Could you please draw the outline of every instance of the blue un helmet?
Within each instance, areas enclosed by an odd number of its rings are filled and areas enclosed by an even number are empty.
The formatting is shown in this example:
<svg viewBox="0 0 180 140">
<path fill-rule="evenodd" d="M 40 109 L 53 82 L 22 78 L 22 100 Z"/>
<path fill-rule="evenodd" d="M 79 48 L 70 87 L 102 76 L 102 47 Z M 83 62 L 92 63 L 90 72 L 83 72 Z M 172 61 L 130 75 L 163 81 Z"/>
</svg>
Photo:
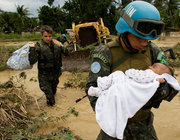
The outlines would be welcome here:
<svg viewBox="0 0 180 140">
<path fill-rule="evenodd" d="M 116 25 L 116 29 L 118 33 L 122 34 L 126 32 L 127 32 L 131 33 L 140 38 L 142 38 L 148 40 L 153 40 L 157 38 L 163 32 L 165 24 L 161 21 L 161 18 L 158 10 L 154 6 L 147 2 L 143 1 L 135 1 L 130 3 L 121 11 L 120 18 Z"/>
<path fill-rule="evenodd" d="M 66 35 L 64 34 L 61 35 L 64 37 L 66 37 Z"/>
</svg>

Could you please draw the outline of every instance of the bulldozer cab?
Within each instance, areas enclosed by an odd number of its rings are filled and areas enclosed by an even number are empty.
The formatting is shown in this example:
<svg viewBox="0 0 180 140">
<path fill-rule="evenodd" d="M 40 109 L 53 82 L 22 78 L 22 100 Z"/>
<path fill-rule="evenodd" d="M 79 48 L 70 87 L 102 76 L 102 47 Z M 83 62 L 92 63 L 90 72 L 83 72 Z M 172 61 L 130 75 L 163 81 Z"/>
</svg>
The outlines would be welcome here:
<svg viewBox="0 0 180 140">
<path fill-rule="evenodd" d="M 104 24 L 102 18 L 97 19 L 99 20 L 94 21 L 90 21 L 82 22 L 82 21 L 77 25 L 74 24 L 76 23 L 72 23 L 73 38 L 72 36 L 75 52 L 77 49 L 77 45 L 78 45 L 83 48 L 87 46 L 92 44 L 94 45 L 98 45 L 103 42 L 106 44 L 106 38 L 110 33 L 108 28 L 104 26 Z"/>
</svg>

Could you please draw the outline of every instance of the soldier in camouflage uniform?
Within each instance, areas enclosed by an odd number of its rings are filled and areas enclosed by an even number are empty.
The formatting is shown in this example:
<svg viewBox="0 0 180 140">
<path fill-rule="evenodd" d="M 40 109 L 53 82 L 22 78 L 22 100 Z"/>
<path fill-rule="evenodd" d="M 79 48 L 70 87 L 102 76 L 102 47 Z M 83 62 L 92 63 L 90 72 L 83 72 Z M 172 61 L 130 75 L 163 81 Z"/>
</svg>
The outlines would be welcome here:
<svg viewBox="0 0 180 140">
<path fill-rule="evenodd" d="M 62 54 L 66 55 L 67 57 L 69 54 L 69 53 L 68 49 L 63 46 L 57 41 L 52 39 L 52 32 L 53 32 L 52 28 L 46 25 L 44 25 L 41 29 L 42 38 L 41 41 L 36 43 L 35 46 L 31 43 L 30 47 L 29 60 L 31 65 L 32 65 L 38 61 L 38 76 L 40 89 L 45 93 L 47 101 L 47 105 L 52 106 L 55 104 L 55 100 L 54 96 L 56 93 L 57 86 L 59 82 L 59 78 L 61 74 L 62 58 Z"/>
<path fill-rule="evenodd" d="M 161 50 L 154 44 L 147 40 L 153 40 L 157 38 L 162 32 L 164 27 L 164 23 L 160 19 L 160 15 L 157 9 L 152 5 L 146 2 L 142 1 L 135 1 L 130 3 L 122 10 L 120 18 L 116 25 L 116 30 L 120 33 L 119 37 L 106 45 L 102 44 L 96 48 L 92 55 L 92 60 L 91 69 L 86 87 L 86 94 L 90 86 L 97 87 L 97 77 L 101 76 L 107 76 L 111 73 L 117 70 L 120 70 L 124 72 L 128 69 L 132 68 L 145 70 L 148 66 L 153 64 L 159 62 L 166 64 L 166 60 L 158 58 L 158 55 Z M 160 84 L 160 86 L 154 95 L 134 116 L 134 117 L 129 119 L 125 129 L 124 134 L 123 140 L 157 140 L 156 132 L 153 126 L 153 114 L 151 111 L 151 107 L 158 108 L 162 100 L 171 101 L 178 91 L 174 90 L 166 81 L 165 83 Z M 97 140 L 113 140 L 118 139 L 109 136 L 101 130 L 98 136 Z M 97 99 L 97 97 L 88 96 L 91 105 L 94 111 Z"/>
</svg>

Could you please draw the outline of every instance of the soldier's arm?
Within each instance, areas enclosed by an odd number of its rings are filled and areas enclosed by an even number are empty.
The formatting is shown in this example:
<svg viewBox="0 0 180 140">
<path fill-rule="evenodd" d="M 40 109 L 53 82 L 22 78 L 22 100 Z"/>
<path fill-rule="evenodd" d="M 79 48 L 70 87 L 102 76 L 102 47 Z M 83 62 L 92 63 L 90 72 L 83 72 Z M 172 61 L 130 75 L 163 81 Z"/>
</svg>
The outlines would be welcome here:
<svg viewBox="0 0 180 140">
<path fill-rule="evenodd" d="M 40 51 L 40 47 L 38 41 L 34 46 L 30 46 L 29 53 L 30 51 L 29 56 L 29 57 L 30 65 L 31 65 L 35 64 L 38 60 L 38 56 Z"/>
<path fill-rule="evenodd" d="M 160 84 L 160 87 L 159 87 L 154 95 L 151 100 L 152 102 L 152 107 L 157 108 L 159 107 L 161 102 L 164 100 L 169 101 L 169 102 L 177 95 L 178 91 L 171 87 L 167 82 L 166 80 L 165 82 Z"/>
<path fill-rule="evenodd" d="M 90 69 L 88 80 L 86 86 L 86 94 L 88 94 L 88 90 L 90 86 L 98 87 L 97 86 L 97 77 L 102 76 L 100 77 L 107 76 L 111 73 L 110 64 L 111 66 L 111 54 L 108 47 L 103 45 L 99 45 L 101 46 L 98 46 L 92 54 L 92 58 L 91 71 Z M 88 96 L 88 97 L 90 101 L 91 107 L 92 105 L 93 110 L 95 110 L 95 106 L 97 99 L 97 97 Z"/>
<path fill-rule="evenodd" d="M 60 46 L 61 51 L 65 56 L 69 56 L 70 53 L 68 49 L 60 42 L 55 39 L 53 39 L 54 44 L 56 44 L 59 48 Z"/>
<path fill-rule="evenodd" d="M 178 91 L 171 87 L 167 82 L 166 80 L 165 82 L 160 84 L 160 86 L 157 90 L 153 97 L 151 99 L 152 105 L 151 103 L 152 107 L 157 108 L 158 108 L 160 104 L 163 100 L 170 101 L 177 95 Z M 152 44 L 152 53 L 151 53 L 153 57 L 152 58 L 152 63 L 155 63 L 160 61 L 158 60 L 157 59 L 158 53 L 162 50 L 160 49 L 154 44 Z"/>
</svg>

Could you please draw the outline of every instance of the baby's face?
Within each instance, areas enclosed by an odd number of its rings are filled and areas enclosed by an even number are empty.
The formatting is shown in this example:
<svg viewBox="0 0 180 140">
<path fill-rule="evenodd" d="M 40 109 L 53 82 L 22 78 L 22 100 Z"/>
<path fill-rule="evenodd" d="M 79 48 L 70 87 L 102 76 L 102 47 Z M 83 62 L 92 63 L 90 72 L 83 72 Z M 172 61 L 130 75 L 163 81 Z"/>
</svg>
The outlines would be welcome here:
<svg viewBox="0 0 180 140">
<path fill-rule="evenodd" d="M 161 75 L 162 73 L 163 75 L 163 71 L 164 65 L 160 63 L 154 63 L 156 64 L 152 64 L 154 65 L 147 67 L 157 74 Z"/>
</svg>

